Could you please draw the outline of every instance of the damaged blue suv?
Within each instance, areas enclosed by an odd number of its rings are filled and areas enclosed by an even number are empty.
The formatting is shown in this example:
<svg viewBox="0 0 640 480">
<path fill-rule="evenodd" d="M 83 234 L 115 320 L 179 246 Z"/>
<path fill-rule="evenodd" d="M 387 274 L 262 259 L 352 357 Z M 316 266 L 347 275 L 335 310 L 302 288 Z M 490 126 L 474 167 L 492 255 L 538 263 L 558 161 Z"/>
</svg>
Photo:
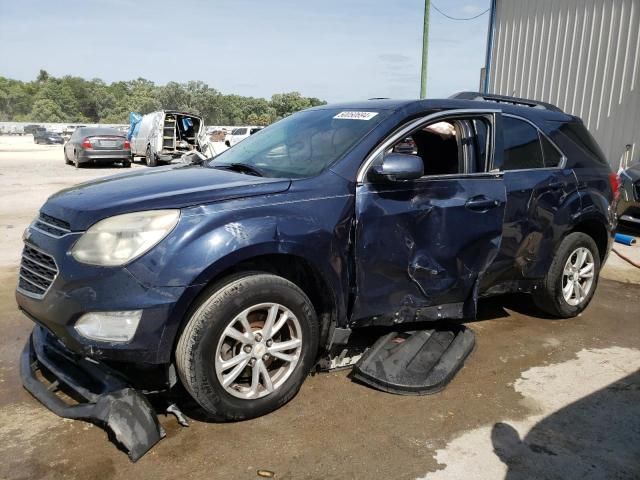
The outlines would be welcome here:
<svg viewBox="0 0 640 480">
<path fill-rule="evenodd" d="M 130 455 L 135 459 L 164 434 L 143 393 L 182 386 L 213 420 L 241 420 L 269 413 L 293 397 L 312 368 L 336 345 L 346 344 L 352 331 L 365 327 L 474 318 L 479 297 L 512 292 L 529 292 L 542 310 L 556 317 L 574 317 L 590 304 L 613 237 L 617 179 L 581 120 L 545 103 L 465 92 L 447 100 L 400 101 L 380 100 L 316 107 L 292 115 L 251 136 L 213 159 L 194 164 L 147 169 L 78 185 L 51 196 L 26 232 L 16 298 L 20 309 L 37 324 L 21 358 L 24 386 L 58 415 L 99 421 L 111 427 L 122 442 L 146 444 Z M 72 389 L 86 401 L 70 406 L 57 397 L 38 371 L 52 382 Z M 142 429 L 120 419 L 129 416 L 144 424 Z"/>
</svg>

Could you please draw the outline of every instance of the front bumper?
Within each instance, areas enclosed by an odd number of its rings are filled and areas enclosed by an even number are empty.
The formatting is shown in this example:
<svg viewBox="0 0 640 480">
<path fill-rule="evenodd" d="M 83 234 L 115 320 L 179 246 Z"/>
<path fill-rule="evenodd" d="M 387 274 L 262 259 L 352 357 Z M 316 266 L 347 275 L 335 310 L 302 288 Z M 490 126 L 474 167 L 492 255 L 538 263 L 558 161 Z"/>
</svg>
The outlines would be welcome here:
<svg viewBox="0 0 640 480">
<path fill-rule="evenodd" d="M 68 252 L 81 233 L 71 233 L 56 239 L 31 227 L 26 244 L 52 257 L 57 265 L 57 273 L 44 296 L 37 297 L 19 288 L 16 292 L 16 300 L 20 309 L 34 321 L 53 333 L 70 350 L 80 355 L 98 360 L 151 366 L 169 363 L 174 340 L 184 309 L 182 303 L 187 302 L 190 297 L 184 295 L 188 287 L 152 287 L 140 281 L 124 267 L 108 268 L 79 264 Z M 144 310 L 134 338 L 127 343 L 113 343 L 90 340 L 79 335 L 74 328 L 75 322 L 87 312 L 110 311 Z"/>
<path fill-rule="evenodd" d="M 24 388 L 55 414 L 64 418 L 89 420 L 110 430 L 116 442 L 124 447 L 132 461 L 136 461 L 166 435 L 158 422 L 155 412 L 146 398 L 128 385 L 120 375 L 105 365 L 76 355 L 65 348 L 49 333 L 42 327 L 36 325 L 22 352 L 20 369 Z M 70 389 L 83 401 L 72 406 L 66 403 L 54 393 L 62 385 Z M 49 386 L 36 375 L 39 370 L 43 378 L 53 378 Z"/>
</svg>

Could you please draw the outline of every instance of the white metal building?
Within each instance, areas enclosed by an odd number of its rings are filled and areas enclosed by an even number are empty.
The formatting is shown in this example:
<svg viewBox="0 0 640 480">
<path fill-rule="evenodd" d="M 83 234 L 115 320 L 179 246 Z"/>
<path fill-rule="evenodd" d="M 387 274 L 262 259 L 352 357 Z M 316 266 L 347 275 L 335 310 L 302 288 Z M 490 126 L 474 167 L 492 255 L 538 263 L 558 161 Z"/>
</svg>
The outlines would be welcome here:
<svg viewBox="0 0 640 480">
<path fill-rule="evenodd" d="M 485 92 L 529 98 L 552 103 L 567 112 L 581 117 L 604 151 L 613 167 L 617 168 L 624 157 L 629 163 L 640 160 L 640 0 L 493 0 L 492 5 L 487 54 Z"/>
</svg>

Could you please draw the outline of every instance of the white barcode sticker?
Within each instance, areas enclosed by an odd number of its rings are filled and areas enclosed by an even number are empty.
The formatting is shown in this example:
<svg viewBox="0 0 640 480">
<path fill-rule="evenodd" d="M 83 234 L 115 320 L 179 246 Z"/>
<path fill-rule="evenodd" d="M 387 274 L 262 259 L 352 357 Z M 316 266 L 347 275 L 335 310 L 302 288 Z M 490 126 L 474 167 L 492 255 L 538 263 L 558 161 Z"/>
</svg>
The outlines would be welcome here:
<svg viewBox="0 0 640 480">
<path fill-rule="evenodd" d="M 343 111 L 333 117 L 335 119 L 361 120 L 369 120 L 376 116 L 378 112 L 354 111 Z"/>
</svg>

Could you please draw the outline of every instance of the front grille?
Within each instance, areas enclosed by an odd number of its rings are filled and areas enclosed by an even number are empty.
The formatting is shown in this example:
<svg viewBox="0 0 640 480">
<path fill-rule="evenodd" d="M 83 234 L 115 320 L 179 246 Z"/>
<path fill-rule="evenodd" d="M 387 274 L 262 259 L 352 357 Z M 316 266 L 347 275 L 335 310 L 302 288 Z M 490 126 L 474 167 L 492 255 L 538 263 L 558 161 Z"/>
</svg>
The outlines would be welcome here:
<svg viewBox="0 0 640 480">
<path fill-rule="evenodd" d="M 25 244 L 22 256 L 22 259 L 20 268 L 18 288 L 24 292 L 33 296 L 39 297 L 43 297 L 53 282 L 58 272 L 55 260 L 49 255 Z"/>
<path fill-rule="evenodd" d="M 66 234 L 71 232 L 70 224 L 67 222 L 50 216 L 43 213 L 40 213 L 38 218 L 35 222 L 33 227 L 55 237 L 60 237 Z"/>
</svg>

